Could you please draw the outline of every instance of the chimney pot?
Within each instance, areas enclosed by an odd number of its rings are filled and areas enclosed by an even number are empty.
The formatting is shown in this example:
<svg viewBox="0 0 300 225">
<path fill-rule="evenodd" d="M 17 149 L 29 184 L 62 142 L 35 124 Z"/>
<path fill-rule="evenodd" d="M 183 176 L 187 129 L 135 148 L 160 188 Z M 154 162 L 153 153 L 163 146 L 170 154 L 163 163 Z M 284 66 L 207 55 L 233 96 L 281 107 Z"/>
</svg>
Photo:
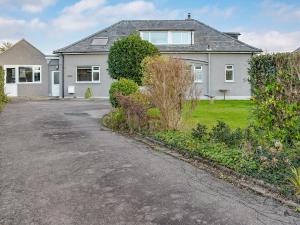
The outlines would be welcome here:
<svg viewBox="0 0 300 225">
<path fill-rule="evenodd" d="M 187 19 L 190 20 L 191 20 L 191 13 L 188 13 Z"/>
</svg>

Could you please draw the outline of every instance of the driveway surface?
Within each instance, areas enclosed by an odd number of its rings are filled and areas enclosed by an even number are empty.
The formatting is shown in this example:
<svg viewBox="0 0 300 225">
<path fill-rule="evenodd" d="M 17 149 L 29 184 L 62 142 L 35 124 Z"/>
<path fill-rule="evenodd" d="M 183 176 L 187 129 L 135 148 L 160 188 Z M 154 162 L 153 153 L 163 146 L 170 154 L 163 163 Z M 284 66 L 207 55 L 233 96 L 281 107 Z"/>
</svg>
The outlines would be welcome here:
<svg viewBox="0 0 300 225">
<path fill-rule="evenodd" d="M 242 190 L 199 169 L 165 154 L 153 151 L 143 144 L 107 130 L 98 123 L 98 118 L 109 110 L 109 103 L 102 101 L 67 100 L 63 101 L 35 101 L 9 104 L 0 116 L 0 224 L 49 225 L 162 225 L 183 225 L 202 224 L 215 225 L 300 224 L 299 216 L 286 213 L 286 208 L 273 200 L 256 195 L 246 190 Z"/>
</svg>

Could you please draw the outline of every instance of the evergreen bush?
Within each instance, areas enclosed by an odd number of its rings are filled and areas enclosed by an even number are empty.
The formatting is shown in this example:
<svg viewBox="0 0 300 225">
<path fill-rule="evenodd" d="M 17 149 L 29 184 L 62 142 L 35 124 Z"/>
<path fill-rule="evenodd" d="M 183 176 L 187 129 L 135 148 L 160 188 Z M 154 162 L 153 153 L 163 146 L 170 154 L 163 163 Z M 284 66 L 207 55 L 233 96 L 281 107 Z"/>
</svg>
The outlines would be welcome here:
<svg viewBox="0 0 300 225">
<path fill-rule="evenodd" d="M 155 46 L 149 42 L 141 39 L 138 34 L 132 34 L 132 35 L 114 42 L 113 46 L 110 49 L 108 60 L 108 70 L 112 78 L 115 79 L 125 78 L 133 80 L 140 85 L 141 83 L 141 79 L 143 75 L 141 65 L 142 60 L 147 56 L 151 56 L 159 54 L 159 50 Z"/>
<path fill-rule="evenodd" d="M 288 145 L 293 145 L 298 141 L 300 141 L 300 53 L 280 53 L 278 54 L 269 54 L 256 56 L 251 59 L 249 71 L 251 88 L 255 107 L 253 113 L 257 121 L 257 125 L 265 131 L 265 137 L 270 141 L 278 140 Z"/>
</svg>

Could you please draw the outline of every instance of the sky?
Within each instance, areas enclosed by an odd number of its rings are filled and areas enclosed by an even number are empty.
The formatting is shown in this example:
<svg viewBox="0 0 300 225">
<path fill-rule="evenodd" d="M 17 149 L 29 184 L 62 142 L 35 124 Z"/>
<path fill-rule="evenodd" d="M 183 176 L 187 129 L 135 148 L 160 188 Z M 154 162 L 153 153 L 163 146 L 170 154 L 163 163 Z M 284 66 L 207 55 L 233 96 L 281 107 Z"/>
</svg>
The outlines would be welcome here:
<svg viewBox="0 0 300 225">
<path fill-rule="evenodd" d="M 276 52 L 293 51 L 300 46 L 300 0 L 240 0 L 238 1 L 228 0 L 127 0 L 0 0 L 0 42 L 7 41 L 15 43 L 17 41 L 24 38 L 30 42 L 46 54 L 50 54 L 55 50 L 70 44 L 98 31 L 120 20 L 129 19 L 186 19 L 187 13 L 191 13 L 193 19 L 196 19 L 209 25 L 221 31 L 232 31 L 241 33 L 240 39 L 248 44 L 258 47 L 267 52 Z"/>
</svg>

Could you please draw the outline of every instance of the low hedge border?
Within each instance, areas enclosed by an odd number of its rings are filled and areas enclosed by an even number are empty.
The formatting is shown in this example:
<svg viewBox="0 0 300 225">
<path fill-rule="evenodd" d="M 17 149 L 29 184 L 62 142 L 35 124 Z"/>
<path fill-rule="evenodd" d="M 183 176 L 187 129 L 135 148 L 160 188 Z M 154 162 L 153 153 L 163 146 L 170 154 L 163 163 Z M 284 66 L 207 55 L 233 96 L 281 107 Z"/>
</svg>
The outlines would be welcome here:
<svg viewBox="0 0 300 225">
<path fill-rule="evenodd" d="M 220 179 L 222 179 L 234 184 L 241 188 L 245 188 L 255 193 L 275 200 L 293 209 L 300 207 L 300 204 L 294 201 L 294 199 L 289 199 L 283 196 L 278 192 L 278 188 L 275 186 L 260 180 L 238 173 L 235 171 L 219 164 L 213 161 L 197 156 L 190 157 L 188 153 L 178 149 L 163 142 L 155 139 L 151 137 L 137 132 L 133 133 L 129 133 L 124 131 L 116 131 L 111 129 L 105 124 L 103 122 L 102 117 L 100 120 L 101 125 L 105 127 L 109 130 L 115 132 L 119 134 L 133 139 L 149 146 L 152 150 L 162 152 L 173 157 L 186 162 L 200 169 L 202 169 Z M 289 213 L 296 213 L 292 209 Z M 296 214 L 299 215 L 299 213 Z"/>
</svg>

